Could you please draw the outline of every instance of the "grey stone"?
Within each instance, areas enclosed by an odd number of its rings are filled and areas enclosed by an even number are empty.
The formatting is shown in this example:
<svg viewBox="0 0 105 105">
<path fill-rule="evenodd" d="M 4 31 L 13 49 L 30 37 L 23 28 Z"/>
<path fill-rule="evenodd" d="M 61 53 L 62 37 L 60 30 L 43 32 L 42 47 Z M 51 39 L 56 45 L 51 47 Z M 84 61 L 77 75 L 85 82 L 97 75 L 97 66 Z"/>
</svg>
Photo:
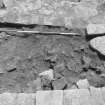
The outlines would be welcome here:
<svg viewBox="0 0 105 105">
<path fill-rule="evenodd" d="M 67 87 L 67 82 L 65 78 L 63 77 L 59 78 L 61 79 L 57 79 L 52 82 L 52 87 L 53 85 L 54 90 L 61 90 Z"/>
</svg>

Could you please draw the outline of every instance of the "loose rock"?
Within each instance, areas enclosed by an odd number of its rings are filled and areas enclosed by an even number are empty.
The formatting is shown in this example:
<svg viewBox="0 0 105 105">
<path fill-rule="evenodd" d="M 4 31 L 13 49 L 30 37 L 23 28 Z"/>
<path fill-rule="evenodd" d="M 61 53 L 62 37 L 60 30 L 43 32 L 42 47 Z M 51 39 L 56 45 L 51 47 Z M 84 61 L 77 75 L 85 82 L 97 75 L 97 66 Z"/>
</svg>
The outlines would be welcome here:
<svg viewBox="0 0 105 105">
<path fill-rule="evenodd" d="M 49 70 L 47 70 L 39 74 L 39 76 L 44 76 L 48 78 L 49 80 L 53 80 L 53 76 L 54 78 L 53 74 L 53 70 L 51 69 Z"/>
</svg>

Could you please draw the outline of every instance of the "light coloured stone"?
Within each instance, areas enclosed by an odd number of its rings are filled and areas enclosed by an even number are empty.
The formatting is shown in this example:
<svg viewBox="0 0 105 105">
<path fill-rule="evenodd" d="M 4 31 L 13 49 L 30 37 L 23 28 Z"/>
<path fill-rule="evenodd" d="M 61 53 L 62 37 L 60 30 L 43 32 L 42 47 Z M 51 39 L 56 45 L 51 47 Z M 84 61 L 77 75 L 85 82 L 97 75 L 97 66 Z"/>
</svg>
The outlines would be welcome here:
<svg viewBox="0 0 105 105">
<path fill-rule="evenodd" d="M 28 0 L 27 5 L 28 3 L 29 8 L 27 9 L 32 10 L 40 9 L 42 4 L 41 1 L 42 0 Z"/>
<path fill-rule="evenodd" d="M 90 87 L 91 101 L 92 105 L 105 105 L 105 102 L 104 102 L 101 90 L 101 88 Z"/>
<path fill-rule="evenodd" d="M 90 34 L 100 34 L 105 33 L 105 24 L 88 24 L 87 27 L 87 33 Z"/>
<path fill-rule="evenodd" d="M 35 99 L 36 95 L 35 93 L 29 93 L 31 94 L 24 93 L 20 93 L 18 94 L 17 95 L 17 99 L 16 97 L 15 105 L 35 105 L 36 101 Z"/>
<path fill-rule="evenodd" d="M 46 76 L 49 80 L 53 80 L 54 78 L 53 70 L 52 69 L 48 69 L 50 70 L 47 70 L 43 72 L 39 73 L 39 76 Z"/>
<path fill-rule="evenodd" d="M 61 90 L 55 90 L 53 91 L 37 91 L 36 96 L 36 105 L 63 105 L 63 91 Z"/>
<path fill-rule="evenodd" d="M 87 79 L 82 79 L 84 80 L 79 80 L 77 83 L 78 88 L 81 89 L 88 89 L 89 87 L 89 83 Z"/>
<path fill-rule="evenodd" d="M 40 14 L 49 15 L 50 15 L 55 11 L 51 8 L 46 8 L 44 7 L 40 9 L 39 12 Z"/>
<path fill-rule="evenodd" d="M 93 16 L 97 15 L 98 13 L 96 8 L 92 8 L 92 7 L 87 5 L 87 7 L 85 3 L 85 5 L 83 4 L 79 4 L 73 9 L 75 10 L 75 14 L 76 14 L 78 18 L 83 18 L 83 20 L 86 20 Z"/>
<path fill-rule="evenodd" d="M 64 18 L 65 24 L 65 26 L 68 27 L 72 27 L 72 18 L 70 17 L 66 17 Z"/>
<path fill-rule="evenodd" d="M 0 105 L 37 105 L 35 104 L 36 102 L 35 97 L 36 99 L 35 95 L 36 97 L 35 93 L 29 93 L 31 94 L 23 93 L 4 93 L 0 94 Z"/>
<path fill-rule="evenodd" d="M 105 55 L 105 36 L 100 36 L 102 37 L 97 37 L 93 39 L 90 41 L 90 45 L 96 50 L 100 52 L 101 54 Z"/>
<path fill-rule="evenodd" d="M 102 87 L 101 90 L 102 98 L 104 101 L 105 103 L 105 87 Z"/>
<path fill-rule="evenodd" d="M 4 3 L 6 7 L 6 13 L 4 10 L 0 10 L 0 20 L 6 22 L 29 24 L 34 24 L 47 25 L 51 25 L 55 26 L 59 25 L 60 26 L 64 26 L 68 28 L 74 28 L 74 25 L 77 28 L 86 28 L 87 23 L 87 19 L 89 19 L 97 14 L 98 14 L 97 10 L 96 8 L 98 3 L 96 3 L 95 4 L 95 0 L 91 0 L 94 1 L 94 2 L 90 2 L 90 0 L 81 0 L 83 1 L 75 0 L 3 0 Z M 16 9 L 13 9 L 14 8 Z"/>
<path fill-rule="evenodd" d="M 1 94 L 0 95 L 0 105 L 14 105 L 16 97 L 17 94 L 15 93 L 3 93 Z"/>
<path fill-rule="evenodd" d="M 89 89 L 73 89 L 71 90 L 64 90 L 64 100 L 62 101 L 64 101 L 63 105 L 91 105 L 90 97 L 91 99 L 90 94 L 88 90 Z"/>
<path fill-rule="evenodd" d="M 0 10 L 0 17 L 2 17 L 6 15 L 7 11 L 5 10 Z"/>
</svg>

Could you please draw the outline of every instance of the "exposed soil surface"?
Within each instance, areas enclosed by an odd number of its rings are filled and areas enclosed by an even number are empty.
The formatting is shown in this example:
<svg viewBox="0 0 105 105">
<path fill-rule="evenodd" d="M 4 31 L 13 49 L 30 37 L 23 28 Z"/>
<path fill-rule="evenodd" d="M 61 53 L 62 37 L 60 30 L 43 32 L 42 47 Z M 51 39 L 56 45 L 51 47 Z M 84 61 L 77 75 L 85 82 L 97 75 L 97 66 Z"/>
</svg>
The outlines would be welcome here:
<svg viewBox="0 0 105 105">
<path fill-rule="evenodd" d="M 88 40 L 82 32 L 78 30 L 74 30 L 75 33 L 75 31 L 81 33 L 81 36 L 70 36 L 50 35 L 37 35 L 33 34 L 26 37 L 17 37 L 18 35 L 16 32 L 15 35 L 17 34 L 17 36 L 8 36 L 8 34 L 3 32 L 2 31 L 1 36 L 3 36 L 0 41 L 0 92 L 8 91 L 11 92 L 34 92 L 39 89 L 47 90 L 60 89 L 69 89 L 74 85 L 75 85 L 78 80 L 87 78 L 90 84 L 91 85 L 97 87 L 101 87 L 105 86 L 105 61 L 104 57 L 100 55 L 96 52 L 92 50 L 89 46 Z M 54 73 L 54 79 L 55 80 L 51 81 L 45 78 L 41 78 L 37 75 L 43 71 L 53 69 Z M 54 31 L 55 29 L 46 27 L 45 30 L 50 30 Z M 59 31 L 63 30 L 64 33 L 65 31 L 62 27 L 62 29 L 59 29 Z M 39 27 L 38 27 L 37 29 L 43 29 Z"/>
</svg>

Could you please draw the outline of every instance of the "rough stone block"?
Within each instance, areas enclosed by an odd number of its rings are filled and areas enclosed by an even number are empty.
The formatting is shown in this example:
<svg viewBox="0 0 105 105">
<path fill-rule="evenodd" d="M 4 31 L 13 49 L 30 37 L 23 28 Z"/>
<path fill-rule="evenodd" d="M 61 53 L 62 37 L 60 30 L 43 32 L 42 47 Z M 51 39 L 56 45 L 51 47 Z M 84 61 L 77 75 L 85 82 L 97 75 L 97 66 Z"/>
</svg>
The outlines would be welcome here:
<svg viewBox="0 0 105 105">
<path fill-rule="evenodd" d="M 55 90 L 53 91 L 38 91 L 36 94 L 36 105 L 64 105 L 62 104 L 63 100 L 63 91 L 61 90 Z"/>
<path fill-rule="evenodd" d="M 102 87 L 101 90 L 102 98 L 104 101 L 105 103 L 105 87 Z"/>
<path fill-rule="evenodd" d="M 19 93 L 21 94 L 17 94 L 17 99 L 16 97 L 15 105 L 35 105 L 36 100 L 34 99 L 36 98 L 35 95 L 36 97 L 35 93 L 29 93 L 31 94 L 23 93 Z"/>
<path fill-rule="evenodd" d="M 75 89 L 71 90 L 65 90 L 64 92 L 64 96 L 63 105 L 91 105 L 90 97 L 90 93 L 89 93 L 88 89 Z"/>
<path fill-rule="evenodd" d="M 17 94 L 15 93 L 4 93 L 0 94 L 0 105 L 14 105 Z"/>
<path fill-rule="evenodd" d="M 105 24 L 88 24 L 87 27 L 87 33 L 90 34 L 100 34 L 105 33 Z"/>
<path fill-rule="evenodd" d="M 105 105 L 105 103 L 103 99 L 101 88 L 90 87 L 90 92 L 92 105 Z"/>
<path fill-rule="evenodd" d="M 24 93 L 4 93 L 0 94 L 0 105 L 35 105 L 35 100 L 36 102 L 35 97 L 35 93 L 30 94 Z"/>
<path fill-rule="evenodd" d="M 98 4 L 98 0 L 63 0 L 10 0 L 3 0 L 3 3 L 1 3 L 1 7 L 4 4 L 6 8 L 4 10 L 0 9 L 0 21 L 5 22 L 19 23 L 28 24 L 33 24 L 50 25 L 57 25 L 64 26 L 69 28 L 74 27 L 82 28 L 86 28 L 87 22 L 91 17 L 93 17 L 98 14 L 97 6 Z"/>
</svg>

